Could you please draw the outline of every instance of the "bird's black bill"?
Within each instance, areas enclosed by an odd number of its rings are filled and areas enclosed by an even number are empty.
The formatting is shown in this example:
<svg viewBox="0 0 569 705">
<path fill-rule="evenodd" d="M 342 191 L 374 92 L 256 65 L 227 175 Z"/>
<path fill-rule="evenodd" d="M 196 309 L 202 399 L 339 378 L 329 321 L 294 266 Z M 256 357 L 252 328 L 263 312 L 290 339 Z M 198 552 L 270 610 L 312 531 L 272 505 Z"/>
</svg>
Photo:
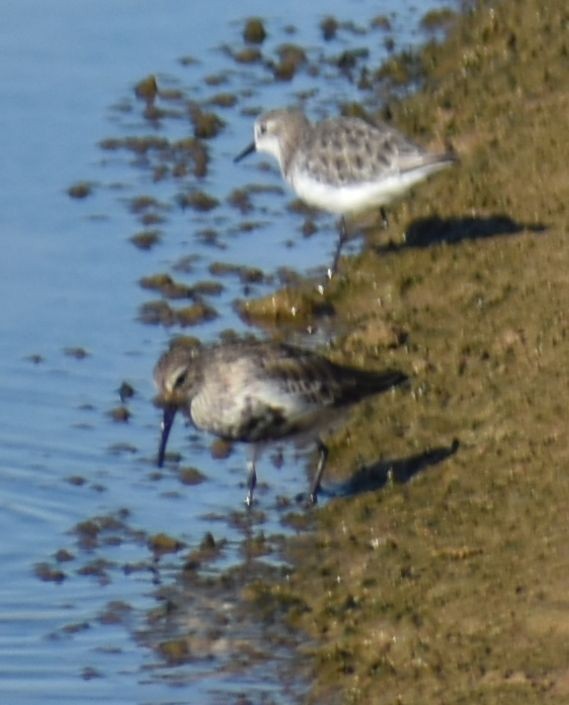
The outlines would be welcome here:
<svg viewBox="0 0 569 705">
<path fill-rule="evenodd" d="M 177 407 L 172 405 L 168 405 L 164 407 L 163 418 L 161 425 L 161 436 L 158 454 L 157 463 L 158 467 L 162 467 L 165 456 L 167 443 L 171 428 L 177 411 Z"/>
<path fill-rule="evenodd" d="M 240 161 L 251 154 L 252 153 L 256 151 L 256 146 L 254 142 L 248 146 L 239 154 L 233 159 L 234 163 L 236 163 Z"/>
</svg>

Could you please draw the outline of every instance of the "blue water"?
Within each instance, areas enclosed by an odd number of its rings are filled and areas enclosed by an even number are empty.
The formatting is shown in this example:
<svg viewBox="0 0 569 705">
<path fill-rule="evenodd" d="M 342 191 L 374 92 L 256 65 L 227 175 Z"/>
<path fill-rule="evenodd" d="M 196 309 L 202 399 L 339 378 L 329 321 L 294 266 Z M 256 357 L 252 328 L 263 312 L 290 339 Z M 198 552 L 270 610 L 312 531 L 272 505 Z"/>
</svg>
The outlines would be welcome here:
<svg viewBox="0 0 569 705">
<path fill-rule="evenodd" d="M 207 480 L 198 486 L 182 485 L 172 464 L 158 476 L 154 466 L 160 414 L 153 406 L 152 367 L 170 337 L 181 329 L 146 325 L 137 320 L 140 306 L 156 296 L 138 286 L 140 277 L 165 271 L 188 284 L 211 276 L 207 269 L 213 260 L 257 266 L 270 276 L 283 266 L 304 271 L 326 264 L 333 248 L 333 221 L 319 217 L 317 234 L 307 239 L 300 234 L 303 218 L 287 210 L 288 192 L 255 196 L 253 213 L 242 215 L 225 201 L 232 190 L 254 182 L 282 186 L 277 170 L 261 171 L 258 156 L 236 166 L 231 158 L 252 139 L 252 111 L 302 101 L 312 117 L 336 113 L 341 102 L 360 99 L 377 108 L 381 96 L 362 92 L 327 59 L 353 48 L 369 48 L 368 64 L 375 67 L 385 55 L 384 38 L 389 35 L 400 49 L 424 40 L 416 26 L 432 3 L 394 2 L 380 8 L 392 20 L 392 32 L 340 30 L 336 40 L 323 43 L 318 23 L 327 14 L 365 29 L 380 9 L 370 0 L 293 1 L 280 6 L 256 0 L 207 2 L 130 0 L 71 1 L 3 0 L 0 27 L 2 102 L 0 129 L 1 336 L 0 341 L 0 562 L 0 699 L 12 705 L 57 702 L 155 703 L 222 702 L 246 692 L 253 702 L 290 702 L 293 696 L 280 682 L 282 659 L 242 670 L 230 668 L 242 638 L 263 640 L 255 625 L 233 626 L 226 635 L 230 646 L 205 662 L 197 656 L 176 667 L 160 659 L 147 640 L 135 638 L 160 602 L 160 587 L 177 585 L 182 553 L 162 558 L 159 586 L 146 540 L 149 534 L 167 532 L 194 549 L 207 531 L 228 542 L 211 571 L 243 562 L 243 534 L 229 518 L 243 507 L 244 452 L 237 448 L 227 460 L 211 460 L 208 439 L 193 435 L 179 421 L 172 434 L 169 449 L 183 454 L 182 465 L 199 467 Z M 133 96 L 133 85 L 149 74 L 155 74 L 161 87 L 176 88 L 200 104 L 219 91 L 236 93 L 239 102 L 231 109 L 213 108 L 227 124 L 219 136 L 208 143 L 212 159 L 206 179 L 153 181 L 152 172 L 126 151 L 108 152 L 99 147 L 104 138 L 153 135 L 175 140 L 190 134 L 190 121 L 180 116 L 152 124 L 143 117 L 144 105 Z M 279 44 L 292 41 L 306 49 L 310 66 L 320 67 L 320 76 L 304 69 L 289 83 L 275 82 L 265 66 L 235 64 L 225 48 L 241 49 L 244 17 L 263 15 L 270 35 L 261 50 L 272 59 Z M 266 456 L 260 468 L 259 504 L 265 516 L 252 530 L 270 535 L 284 531 L 276 498 L 293 497 L 306 486 L 305 462 L 290 456 L 278 472 Z M 255 285 L 247 293 L 235 277 L 223 277 L 224 293 L 210 300 L 220 315 L 213 321 L 186 332 L 211 340 L 223 329 L 244 327 L 233 312 L 235 297 L 267 293 L 275 283 Z M 139 251 L 128 239 L 144 227 L 128 207 L 129 200 L 144 193 L 166 204 L 161 243 L 149 251 Z M 120 524 L 100 536 L 97 546 L 84 547 L 74 530 L 77 523 L 100 516 L 123 517 Z M 196 186 L 222 201 L 219 208 L 205 215 L 175 207 L 178 193 Z M 127 405 L 132 415 L 127 424 L 113 422 L 108 412 L 119 404 L 118 387 L 126 379 L 137 391 Z M 114 600 L 129 605 L 128 619 L 109 625 L 100 616 Z M 82 201 L 69 198 L 67 189 L 82 179 L 93 184 L 93 194 Z M 172 266 L 184 255 L 198 256 L 192 274 L 175 273 Z M 37 564 L 64 571 L 63 582 L 39 580 Z M 203 244 L 198 235 L 203 228 L 215 228 L 221 248 Z M 207 87 L 204 76 L 225 72 L 227 84 Z M 107 562 L 98 575 L 80 574 L 94 559 Z M 69 550 L 75 559 L 59 564 L 53 556 L 60 548 Z M 262 223 L 256 230 L 241 233 L 240 226 L 249 219 Z M 87 351 L 84 359 L 65 352 L 68 348 Z M 210 604 L 202 616 L 207 621 L 216 610 Z M 179 59 L 191 55 L 198 63 L 186 65 Z M 191 607 L 201 614 L 199 600 Z"/>
</svg>

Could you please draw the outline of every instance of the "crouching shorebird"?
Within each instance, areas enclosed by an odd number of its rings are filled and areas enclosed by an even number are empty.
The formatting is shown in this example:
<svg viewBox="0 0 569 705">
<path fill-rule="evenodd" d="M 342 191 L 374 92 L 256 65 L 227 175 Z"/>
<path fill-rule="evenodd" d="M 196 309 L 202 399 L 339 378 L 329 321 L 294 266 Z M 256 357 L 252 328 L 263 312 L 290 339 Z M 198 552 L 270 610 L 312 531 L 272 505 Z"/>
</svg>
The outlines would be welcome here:
<svg viewBox="0 0 569 705">
<path fill-rule="evenodd" d="M 288 108 L 270 111 L 258 116 L 254 126 L 254 141 L 233 160 L 237 162 L 256 150 L 270 154 L 277 159 L 283 177 L 300 199 L 312 206 L 341 216 L 339 238 L 329 276 L 335 273 L 343 245 L 347 238 L 345 216 L 357 215 L 378 208 L 385 206 L 423 179 L 457 161 L 453 152 L 431 153 L 408 139 L 394 128 L 382 123 L 371 124 L 356 117 L 339 117 L 312 124 L 300 109 Z"/>
<path fill-rule="evenodd" d="M 158 455 L 158 466 L 163 464 L 168 438 L 176 413 L 179 409 L 189 417 L 194 426 L 227 440 L 245 442 L 254 445 L 248 467 L 248 489 L 246 504 L 251 506 L 256 482 L 256 461 L 259 451 L 264 445 L 289 438 L 302 446 L 308 441 L 315 442 L 319 451 L 318 465 L 310 488 L 309 501 L 315 504 L 328 453 L 320 434 L 339 420 L 347 407 L 368 396 L 384 392 L 406 380 L 406 374 L 392 370 L 380 372 L 366 371 L 336 364 L 315 353 L 286 344 L 243 340 L 204 346 L 190 346 L 174 342 L 158 361 L 154 373 L 158 392 L 157 404 L 163 407 L 162 431 Z"/>
</svg>

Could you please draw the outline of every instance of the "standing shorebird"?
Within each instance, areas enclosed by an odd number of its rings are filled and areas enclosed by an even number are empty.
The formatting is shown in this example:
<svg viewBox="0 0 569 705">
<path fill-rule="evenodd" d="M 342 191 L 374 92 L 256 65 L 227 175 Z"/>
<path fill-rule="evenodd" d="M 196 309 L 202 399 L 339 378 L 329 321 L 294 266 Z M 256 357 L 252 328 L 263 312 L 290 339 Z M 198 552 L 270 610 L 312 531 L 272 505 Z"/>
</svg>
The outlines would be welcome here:
<svg viewBox="0 0 569 705">
<path fill-rule="evenodd" d="M 453 152 L 432 153 L 417 145 L 393 128 L 385 124 L 371 124 L 356 117 L 339 117 L 312 124 L 300 109 L 289 108 L 270 111 L 259 116 L 255 122 L 253 142 L 235 158 L 236 163 L 254 151 L 265 152 L 275 157 L 285 180 L 300 199 L 315 207 L 341 216 L 338 242 L 332 266 L 328 271 L 329 277 L 336 271 L 342 247 L 347 238 L 345 217 L 362 213 L 385 206 L 423 179 L 457 161 Z"/>
<path fill-rule="evenodd" d="M 319 451 L 319 461 L 309 494 L 310 502 L 315 504 L 328 453 L 320 434 L 339 420 L 347 407 L 368 396 L 381 393 L 404 382 L 408 378 L 400 372 L 392 370 L 381 372 L 364 371 L 336 364 L 313 352 L 286 344 L 254 340 L 229 342 L 206 346 L 187 346 L 174 342 L 158 361 L 154 373 L 158 394 L 157 403 L 164 408 L 161 438 L 158 455 L 158 466 L 163 464 L 168 438 L 177 410 L 182 410 L 196 427 L 228 440 L 250 443 L 254 447 L 248 465 L 248 489 L 246 504 L 251 506 L 256 482 L 256 460 L 260 449 L 269 443 L 290 438 L 300 445 L 313 440 Z"/>
</svg>

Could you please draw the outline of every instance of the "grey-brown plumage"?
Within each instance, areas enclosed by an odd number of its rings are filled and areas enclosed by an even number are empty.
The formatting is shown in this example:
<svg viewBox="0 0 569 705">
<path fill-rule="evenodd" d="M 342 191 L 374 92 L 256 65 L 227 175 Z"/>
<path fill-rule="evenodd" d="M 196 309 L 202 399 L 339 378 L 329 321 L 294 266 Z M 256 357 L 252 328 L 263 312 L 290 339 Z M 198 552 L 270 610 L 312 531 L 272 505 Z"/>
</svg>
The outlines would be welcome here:
<svg viewBox="0 0 569 705">
<path fill-rule="evenodd" d="M 379 121 L 372 124 L 355 117 L 329 118 L 317 123 L 311 123 L 301 111 L 295 108 L 271 110 L 261 115 L 255 122 L 255 141 L 236 158 L 236 162 L 255 150 L 271 154 L 278 162 L 283 176 L 301 198 L 310 204 L 331 212 L 342 214 L 358 213 L 387 204 L 414 184 L 457 160 L 453 152 L 432 153 L 417 144 L 392 127 Z"/>
<path fill-rule="evenodd" d="M 300 199 L 313 206 L 341 216 L 340 239 L 333 266 L 334 270 L 346 236 L 344 216 L 355 215 L 376 208 L 381 208 L 400 196 L 415 184 L 458 160 L 453 152 L 432 153 L 415 143 L 391 126 L 378 122 L 371 124 L 356 117 L 337 117 L 312 124 L 300 109 L 290 108 L 269 111 L 258 117 L 255 123 L 253 143 L 236 157 L 236 162 L 256 150 L 270 154 L 278 161 L 283 177 Z"/>
<path fill-rule="evenodd" d="M 328 452 L 319 435 L 332 425 L 347 407 L 368 396 L 381 393 L 405 381 L 406 376 L 398 371 L 371 372 L 338 365 L 313 352 L 289 345 L 263 341 L 233 341 L 210 346 L 191 347 L 175 344 L 159 359 L 154 374 L 159 393 L 158 401 L 165 409 L 158 460 L 159 466 L 163 463 L 167 439 L 177 410 L 181 409 L 197 428 L 208 431 L 224 439 L 249 443 L 258 446 L 290 437 L 297 442 L 316 441 L 320 452 L 319 464 L 309 497 L 315 501 Z M 254 453 L 249 468 L 247 504 L 251 503 L 256 480 Z"/>
</svg>

